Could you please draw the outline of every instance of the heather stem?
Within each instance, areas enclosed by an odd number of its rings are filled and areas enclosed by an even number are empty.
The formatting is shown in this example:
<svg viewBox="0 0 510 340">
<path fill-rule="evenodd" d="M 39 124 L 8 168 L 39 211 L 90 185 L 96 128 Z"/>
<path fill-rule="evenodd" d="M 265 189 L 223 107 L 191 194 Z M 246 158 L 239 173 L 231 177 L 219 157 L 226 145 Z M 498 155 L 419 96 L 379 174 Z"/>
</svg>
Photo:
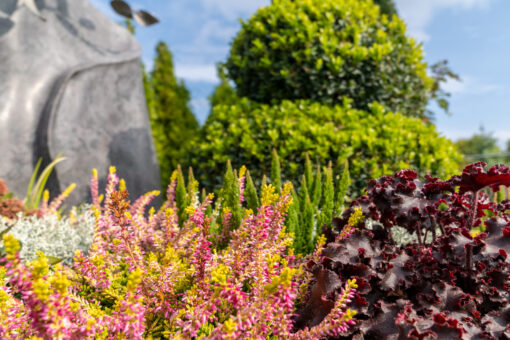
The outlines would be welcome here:
<svg viewBox="0 0 510 340">
<path fill-rule="evenodd" d="M 472 245 L 470 244 L 466 244 L 466 268 L 469 270 L 471 270 L 472 264 Z"/>
<path fill-rule="evenodd" d="M 421 232 L 421 228 L 419 227 L 415 229 L 417 230 L 417 233 L 418 241 L 420 245 L 423 245 L 422 237 Z"/>
<path fill-rule="evenodd" d="M 443 236 L 446 234 L 444 228 L 442 224 L 439 224 L 439 227 Z"/>
<path fill-rule="evenodd" d="M 467 226 L 470 231 L 474 226 L 474 223 L 476 219 L 477 210 L 478 196 L 478 191 L 475 191 L 473 195 L 472 201 L 471 204 L 471 210 Z"/>
</svg>

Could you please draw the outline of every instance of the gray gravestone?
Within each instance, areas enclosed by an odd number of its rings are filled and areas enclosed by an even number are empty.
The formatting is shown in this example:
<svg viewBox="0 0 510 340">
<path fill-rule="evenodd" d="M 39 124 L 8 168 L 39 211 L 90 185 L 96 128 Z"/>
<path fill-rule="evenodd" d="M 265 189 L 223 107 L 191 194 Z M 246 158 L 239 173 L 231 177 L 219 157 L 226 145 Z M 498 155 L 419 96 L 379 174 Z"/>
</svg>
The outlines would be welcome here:
<svg viewBox="0 0 510 340">
<path fill-rule="evenodd" d="M 5 179 L 9 188 L 20 197 L 24 197 L 31 174 L 38 159 L 43 157 L 43 165 L 47 164 L 61 152 L 67 160 L 59 164 L 48 186 L 53 196 L 75 181 L 78 187 L 67 201 L 68 205 L 80 203 L 89 199 L 89 182 L 92 168 L 97 168 L 104 181 L 109 165 L 116 165 L 119 176 L 125 179 L 132 198 L 154 189 L 160 189 L 160 176 L 150 128 L 144 94 L 140 59 L 141 47 L 126 29 L 109 19 L 86 0 L 43 0 L 35 1 L 41 17 L 16 0 L 0 0 L 0 156 L 0 178 Z"/>
</svg>

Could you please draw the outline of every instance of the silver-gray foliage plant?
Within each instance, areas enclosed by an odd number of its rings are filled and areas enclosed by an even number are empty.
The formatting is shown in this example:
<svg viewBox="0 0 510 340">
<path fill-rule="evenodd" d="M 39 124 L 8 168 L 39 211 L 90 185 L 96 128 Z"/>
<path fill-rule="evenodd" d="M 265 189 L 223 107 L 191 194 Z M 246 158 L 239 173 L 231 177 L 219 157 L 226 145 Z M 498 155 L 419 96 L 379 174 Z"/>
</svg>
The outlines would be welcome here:
<svg viewBox="0 0 510 340">
<path fill-rule="evenodd" d="M 13 227 L 8 233 L 12 235 L 21 242 L 22 246 L 20 253 L 20 257 L 24 262 L 32 260 L 37 257 L 36 252 L 41 251 L 46 255 L 62 259 L 63 264 L 70 265 L 77 249 L 87 254 L 93 239 L 95 225 L 95 218 L 90 207 L 84 207 L 79 214 L 74 207 L 72 211 L 76 219 L 72 220 L 68 217 L 62 217 L 61 219 L 55 214 L 50 215 L 39 218 L 35 216 L 20 216 Z M 10 225 L 4 220 L 0 218 L 0 231 L 7 229 Z"/>
</svg>

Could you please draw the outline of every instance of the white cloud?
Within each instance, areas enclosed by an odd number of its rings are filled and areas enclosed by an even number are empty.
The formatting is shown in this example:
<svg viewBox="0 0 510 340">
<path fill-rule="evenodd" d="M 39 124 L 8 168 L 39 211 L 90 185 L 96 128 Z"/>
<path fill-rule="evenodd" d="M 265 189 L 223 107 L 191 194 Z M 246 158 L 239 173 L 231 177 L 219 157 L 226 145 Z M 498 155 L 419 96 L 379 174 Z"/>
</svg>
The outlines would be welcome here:
<svg viewBox="0 0 510 340">
<path fill-rule="evenodd" d="M 231 20 L 235 20 L 240 17 L 249 14 L 254 13 L 258 8 L 269 5 L 272 2 L 269 0 L 200 0 L 206 11 L 215 11 L 222 15 L 225 18 Z"/>
<path fill-rule="evenodd" d="M 510 142 L 510 131 L 506 130 L 498 130 L 493 133 L 493 136 L 497 138 L 498 140 L 498 145 L 502 150 L 506 150 L 507 146 L 507 143 Z"/>
<path fill-rule="evenodd" d="M 190 103 L 192 110 L 194 113 L 199 123 L 200 124 L 204 124 L 206 120 L 209 113 L 210 108 L 210 104 L 208 99 L 206 98 L 194 98 Z"/>
<path fill-rule="evenodd" d="M 469 76 L 463 76 L 461 81 L 454 80 L 450 79 L 443 85 L 443 89 L 448 92 L 454 95 L 471 95 L 469 96 L 486 95 L 492 93 L 498 92 L 504 89 L 503 85 L 492 83 L 483 82 L 485 81 Z"/>
<path fill-rule="evenodd" d="M 217 83 L 219 80 L 216 73 L 216 66 L 213 64 L 203 64 L 191 65 L 175 64 L 175 72 L 177 77 L 190 81 L 199 81 L 211 83 Z"/>
<path fill-rule="evenodd" d="M 407 25 L 409 34 L 414 37 L 419 41 L 428 41 L 430 38 L 426 31 L 427 26 L 431 21 L 434 15 L 438 12 L 445 9 L 462 10 L 469 10 L 477 8 L 484 8 L 490 4 L 493 0 L 396 0 L 397 8 L 400 16 L 403 18 Z"/>
</svg>

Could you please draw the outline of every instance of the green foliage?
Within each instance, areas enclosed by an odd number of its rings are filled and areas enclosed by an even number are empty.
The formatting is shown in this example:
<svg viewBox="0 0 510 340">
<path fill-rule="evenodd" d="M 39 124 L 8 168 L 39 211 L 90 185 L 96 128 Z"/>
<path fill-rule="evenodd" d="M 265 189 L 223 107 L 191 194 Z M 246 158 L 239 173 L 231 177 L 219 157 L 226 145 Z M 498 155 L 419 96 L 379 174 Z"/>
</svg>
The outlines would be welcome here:
<svg viewBox="0 0 510 340">
<path fill-rule="evenodd" d="M 428 78 L 421 45 L 405 35 L 405 23 L 395 15 L 390 21 L 371 0 L 279 0 L 264 8 L 259 9 L 247 22 L 243 22 L 241 30 L 234 40 L 226 66 L 230 77 L 235 82 L 238 95 L 263 103 L 284 100 L 308 99 L 334 105 L 342 103 L 344 97 L 352 98 L 354 107 L 367 111 L 372 102 L 378 102 L 386 108 L 409 116 L 422 118 L 426 116 L 426 106 L 431 94 L 433 79 Z"/>
<path fill-rule="evenodd" d="M 378 5 L 382 14 L 387 14 L 388 18 L 392 18 L 394 16 L 392 15 L 397 15 L 397 13 L 394 2 L 393 0 L 374 0 L 373 2 L 377 5 Z"/>
<path fill-rule="evenodd" d="M 293 245 L 294 249 L 299 253 L 301 249 L 300 242 L 303 238 L 303 235 L 301 227 L 299 215 L 301 211 L 300 208 L 299 198 L 294 188 L 293 188 L 291 192 L 292 196 L 292 203 L 288 210 L 287 217 L 285 223 L 287 228 L 287 232 L 294 234 L 294 241 Z"/>
<path fill-rule="evenodd" d="M 51 173 L 57 164 L 65 160 L 66 159 L 59 154 L 56 158 L 39 173 L 39 169 L 42 161 L 42 159 L 39 159 L 35 167 L 28 185 L 27 192 L 24 202 L 23 202 L 27 210 L 33 210 L 38 209 L 45 189 L 46 184 Z"/>
<path fill-rule="evenodd" d="M 343 212 L 344 208 L 345 197 L 347 196 L 347 192 L 352 182 L 350 176 L 349 169 L 349 165 L 346 160 L 341 170 L 341 175 L 340 175 L 337 187 L 338 189 L 336 193 L 334 208 L 334 212 L 339 215 Z"/>
<path fill-rule="evenodd" d="M 178 81 L 174 75 L 172 54 L 165 43 L 160 42 L 157 46 L 153 70 L 149 76 L 144 75 L 144 84 L 152 132 L 160 166 L 163 188 L 168 185 L 171 173 L 185 158 L 189 150 L 190 140 L 198 134 L 198 123 L 189 106 L 190 94 L 182 81 Z"/>
<path fill-rule="evenodd" d="M 335 196 L 343 201 L 349 185 L 345 178 L 346 171 L 336 174 L 331 161 L 328 166 L 324 171 L 318 165 L 315 171 L 309 166 L 312 171 L 309 175 L 313 183 L 310 192 L 305 173 L 300 176 L 300 183 L 293 186 L 291 190 L 292 200 L 285 221 L 286 231 L 293 234 L 293 247 L 296 254 L 308 254 L 314 249 L 318 237 L 322 232 L 324 226 L 331 227 L 332 217 L 340 215 L 341 211 L 335 212 Z M 229 161 L 227 163 L 221 187 L 217 190 L 219 197 L 215 204 L 214 209 L 210 208 L 204 213 L 211 219 L 210 231 L 219 235 L 218 243 L 221 247 L 228 239 L 231 230 L 238 229 L 243 218 L 249 210 L 256 213 L 261 205 L 259 198 L 268 182 L 268 178 L 264 174 L 260 180 L 261 186 L 258 191 L 250 173 L 243 165 L 239 170 L 239 176 Z M 198 182 L 194 178 L 193 172 L 190 167 L 187 186 L 179 166 L 172 177 L 176 180 L 175 189 L 175 198 L 180 224 L 188 218 L 187 208 L 191 206 L 195 208 L 198 204 Z M 272 154 L 272 164 L 271 171 L 277 174 L 281 172 L 280 157 L 275 150 Z M 272 179 L 272 184 L 276 192 L 281 194 L 285 186 Z M 336 177 L 340 178 L 339 188 L 343 191 L 335 191 L 334 181 Z M 203 187 L 201 196 L 203 203 L 208 195 Z M 241 187 L 244 187 L 243 195 L 244 203 L 241 199 Z M 220 229 L 227 225 L 229 229 Z"/>
<path fill-rule="evenodd" d="M 251 171 L 252 178 L 256 179 L 270 173 L 272 148 L 278 150 L 279 156 L 286 161 L 281 173 L 282 181 L 295 179 L 305 172 L 309 186 L 309 166 L 304 167 L 307 152 L 313 161 L 323 164 L 331 160 L 337 169 L 349 158 L 349 169 L 353 182 L 353 195 L 359 194 L 369 179 L 392 173 L 403 168 L 414 168 L 421 174 L 430 173 L 436 176 L 443 177 L 451 174 L 457 170 L 460 156 L 452 142 L 438 134 L 433 125 L 426 124 L 417 119 L 386 111 L 379 105 L 373 104 L 370 111 L 362 111 L 351 108 L 349 99 L 344 100 L 343 104 L 333 107 L 303 100 L 294 102 L 284 101 L 279 105 L 270 106 L 243 99 L 238 104 L 230 106 L 221 105 L 214 108 L 203 128 L 203 135 L 192 148 L 195 174 L 202 184 L 209 188 L 216 188 L 221 182 L 221 168 L 230 159 L 234 168 L 238 168 L 245 164 Z"/>
<path fill-rule="evenodd" d="M 296 252 L 301 253 L 309 253 L 314 242 L 315 231 L 314 220 L 314 207 L 310 198 L 308 190 L 305 176 L 303 174 L 301 184 L 299 190 L 299 200 L 302 213 L 300 215 L 300 239 L 295 240 L 297 244 Z"/>
<path fill-rule="evenodd" d="M 281 191 L 281 168 L 279 157 L 276 150 L 274 148 L 272 152 L 271 169 L 271 175 L 272 183 L 275 187 L 278 193 Z"/>
<path fill-rule="evenodd" d="M 250 175 L 250 171 L 246 171 L 246 185 L 244 193 L 244 195 L 246 202 L 247 208 L 253 210 L 251 211 L 256 212 L 258 207 L 260 206 L 260 203 L 258 197 L 256 188 Z"/>
<path fill-rule="evenodd" d="M 449 103 L 448 98 L 450 97 L 450 93 L 443 89 L 441 85 L 445 83 L 449 80 L 461 81 L 459 76 L 451 70 L 447 60 L 441 60 L 431 65 L 430 69 L 431 73 L 431 77 L 433 80 L 433 84 L 431 90 L 431 99 L 436 102 L 438 106 L 448 114 L 450 114 L 449 107 Z M 431 117 L 434 115 L 429 111 L 429 116 Z"/>
<path fill-rule="evenodd" d="M 312 202 L 315 206 L 318 205 L 321 197 L 322 191 L 322 177 L 320 165 L 317 165 L 317 166 L 312 186 L 312 190 L 310 196 Z"/>
<path fill-rule="evenodd" d="M 224 64 L 220 63 L 217 66 L 218 76 L 220 80 L 220 84 L 216 87 L 213 93 L 209 98 L 211 108 L 217 105 L 228 105 L 235 104 L 239 99 L 234 88 L 230 84 L 226 72 Z"/>
<path fill-rule="evenodd" d="M 321 204 L 322 208 L 318 221 L 318 225 L 321 229 L 325 224 L 327 227 L 331 227 L 331 222 L 333 217 L 334 205 L 334 182 L 333 175 L 332 164 L 330 161 L 325 173 L 325 181 L 323 185 L 323 189 L 322 202 Z M 342 193 L 339 191 L 338 195 L 341 195 Z M 344 191 L 343 196 L 346 196 Z"/>
<path fill-rule="evenodd" d="M 240 200 L 240 195 L 239 180 L 236 174 L 233 170 L 230 161 L 227 164 L 227 170 L 225 174 L 223 183 L 223 187 L 221 191 L 221 196 L 223 199 L 223 214 L 231 213 L 230 224 L 231 229 L 237 229 L 239 226 L 243 217 L 243 212 L 239 204 Z"/>
<path fill-rule="evenodd" d="M 187 214 L 186 214 L 185 210 L 188 205 L 189 199 L 188 192 L 186 188 L 184 177 L 180 165 L 178 165 L 177 174 L 177 183 L 175 193 L 175 199 L 178 210 L 179 223 L 182 224 L 186 219 Z"/>
<path fill-rule="evenodd" d="M 312 165 L 308 152 L 307 153 L 306 151 L 305 156 L 304 175 L 306 180 L 308 192 L 312 190 L 313 180 L 313 170 Z"/>
<path fill-rule="evenodd" d="M 466 164 L 478 161 L 485 161 L 491 166 L 495 164 L 508 162 L 508 158 L 501 155 L 501 151 L 497 144 L 498 140 L 490 132 L 486 132 L 482 125 L 479 131 L 471 137 L 466 139 L 461 139 L 455 142 L 460 152 L 464 155 L 464 163 Z"/>
</svg>

